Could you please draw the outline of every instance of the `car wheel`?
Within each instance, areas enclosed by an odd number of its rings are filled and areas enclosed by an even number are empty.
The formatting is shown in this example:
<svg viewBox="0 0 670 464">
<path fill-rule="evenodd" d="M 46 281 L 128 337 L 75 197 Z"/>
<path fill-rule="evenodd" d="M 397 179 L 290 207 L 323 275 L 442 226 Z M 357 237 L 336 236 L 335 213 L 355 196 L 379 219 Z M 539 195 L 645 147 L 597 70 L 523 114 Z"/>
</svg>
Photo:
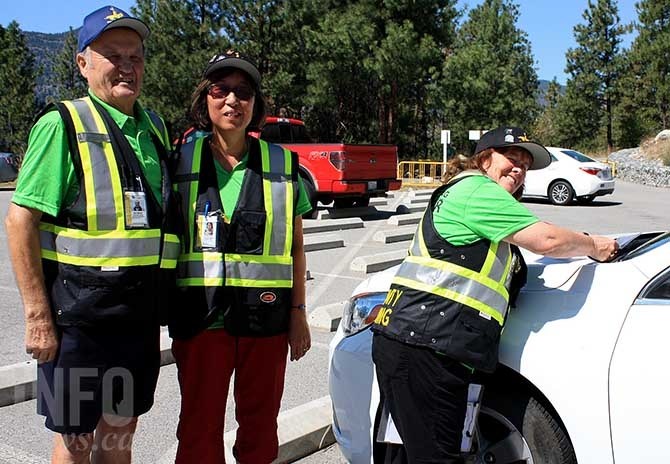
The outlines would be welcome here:
<svg viewBox="0 0 670 464">
<path fill-rule="evenodd" d="M 310 180 L 303 176 L 302 177 L 303 184 L 311 205 L 312 205 L 312 209 L 301 216 L 306 219 L 312 219 L 316 217 L 317 207 L 316 209 L 317 203 L 314 184 Z"/>
<path fill-rule="evenodd" d="M 563 206 L 569 204 L 572 200 L 574 196 L 574 191 L 572 187 L 569 183 L 565 181 L 560 180 L 553 182 L 549 188 L 549 198 L 552 204 Z"/>
<path fill-rule="evenodd" d="M 586 205 L 592 203 L 595 198 L 595 195 L 585 195 L 587 196 L 578 197 L 577 200 L 578 204 L 582 205 Z"/>
<path fill-rule="evenodd" d="M 347 208 L 351 208 L 354 204 L 355 198 L 336 198 L 334 201 L 334 206 L 336 209 Z"/>
<path fill-rule="evenodd" d="M 465 462 L 474 463 L 484 463 L 509 464 L 513 463 L 536 464 L 576 464 L 577 460 L 571 443 L 559 420 L 534 397 L 522 394 L 499 394 L 495 391 L 485 390 L 476 430 L 478 445 L 477 453 Z"/>
<path fill-rule="evenodd" d="M 370 197 L 368 196 L 362 196 L 364 197 L 357 198 L 355 202 L 355 205 L 358 207 L 365 207 L 369 206 L 370 201 Z"/>
</svg>

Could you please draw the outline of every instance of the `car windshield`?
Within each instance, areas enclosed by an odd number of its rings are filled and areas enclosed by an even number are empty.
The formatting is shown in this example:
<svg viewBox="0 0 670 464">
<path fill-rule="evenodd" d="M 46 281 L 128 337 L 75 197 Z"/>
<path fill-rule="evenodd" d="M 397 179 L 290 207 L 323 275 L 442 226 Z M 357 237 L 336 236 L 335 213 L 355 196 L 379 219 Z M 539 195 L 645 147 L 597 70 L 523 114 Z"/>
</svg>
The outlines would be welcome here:
<svg viewBox="0 0 670 464">
<path fill-rule="evenodd" d="M 630 259 L 645 253 L 670 241 L 670 232 L 660 233 L 641 234 L 633 240 L 622 247 L 619 254 L 619 260 L 621 261 Z"/>
<path fill-rule="evenodd" d="M 579 162 L 593 162 L 596 161 L 583 154 L 579 152 L 572 150 L 561 150 L 562 153 L 570 157 Z"/>
</svg>

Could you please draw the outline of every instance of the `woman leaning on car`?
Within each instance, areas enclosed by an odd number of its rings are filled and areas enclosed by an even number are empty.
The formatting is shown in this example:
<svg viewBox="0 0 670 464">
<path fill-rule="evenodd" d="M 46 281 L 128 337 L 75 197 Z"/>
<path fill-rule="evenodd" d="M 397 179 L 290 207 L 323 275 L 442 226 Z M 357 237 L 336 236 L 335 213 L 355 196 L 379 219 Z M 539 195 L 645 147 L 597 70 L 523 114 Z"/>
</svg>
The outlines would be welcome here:
<svg viewBox="0 0 670 464">
<path fill-rule="evenodd" d="M 389 294 L 373 326 L 374 335 L 372 351 L 382 396 L 404 444 L 404 449 L 394 450 L 396 462 L 423 463 L 461 463 L 460 447 L 467 402 L 468 387 L 476 371 L 487 373 L 494 371 L 497 363 L 499 339 L 509 305 L 525 282 L 525 264 L 516 246 L 550 257 L 590 256 L 604 262 L 615 257 L 618 247 L 614 239 L 576 232 L 541 221 L 519 202 L 526 173 L 530 169 L 540 169 L 550 164 L 550 155 L 542 145 L 530 141 L 521 129 L 514 127 L 500 127 L 485 134 L 479 141 L 472 157 L 456 157 L 449 163 L 443 185 L 434 192 L 406 257 L 393 280 Z"/>
</svg>

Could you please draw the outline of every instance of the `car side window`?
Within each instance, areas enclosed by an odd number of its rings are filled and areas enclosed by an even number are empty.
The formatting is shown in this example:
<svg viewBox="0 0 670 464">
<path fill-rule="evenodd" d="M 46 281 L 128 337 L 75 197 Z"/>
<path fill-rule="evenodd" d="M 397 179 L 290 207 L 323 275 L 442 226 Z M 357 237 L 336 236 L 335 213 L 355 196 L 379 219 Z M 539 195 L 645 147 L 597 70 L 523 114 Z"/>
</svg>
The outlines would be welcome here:
<svg viewBox="0 0 670 464">
<path fill-rule="evenodd" d="M 668 300 L 670 303 L 670 270 L 666 270 L 666 271 L 654 279 L 645 290 L 641 296 L 642 298 L 660 300 Z"/>
</svg>

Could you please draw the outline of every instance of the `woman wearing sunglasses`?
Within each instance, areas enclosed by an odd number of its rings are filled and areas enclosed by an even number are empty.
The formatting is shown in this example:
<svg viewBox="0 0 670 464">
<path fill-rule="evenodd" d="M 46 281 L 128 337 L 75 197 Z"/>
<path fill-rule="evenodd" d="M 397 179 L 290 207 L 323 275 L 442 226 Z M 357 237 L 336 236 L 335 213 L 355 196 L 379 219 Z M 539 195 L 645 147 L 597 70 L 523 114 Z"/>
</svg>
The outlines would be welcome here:
<svg viewBox="0 0 670 464">
<path fill-rule="evenodd" d="M 248 135 L 248 130 L 261 126 L 265 115 L 265 102 L 260 88 L 261 76 L 255 65 L 240 53 L 230 51 L 212 58 L 192 96 L 191 113 L 195 128 L 209 135 L 189 141 L 181 149 L 175 180 L 175 188 L 180 194 L 186 232 L 185 246 L 178 263 L 179 295 L 171 311 L 170 328 L 182 399 L 178 435 L 177 463 L 224 463 L 223 437 L 229 382 L 234 371 L 235 414 L 239 426 L 233 452 L 237 461 L 245 463 L 271 463 L 278 453 L 277 418 L 283 391 L 287 355 L 290 347 L 290 360 L 301 359 L 310 348 L 311 343 L 305 308 L 305 262 L 301 216 L 312 208 L 300 179 L 296 154 Z"/>
</svg>

